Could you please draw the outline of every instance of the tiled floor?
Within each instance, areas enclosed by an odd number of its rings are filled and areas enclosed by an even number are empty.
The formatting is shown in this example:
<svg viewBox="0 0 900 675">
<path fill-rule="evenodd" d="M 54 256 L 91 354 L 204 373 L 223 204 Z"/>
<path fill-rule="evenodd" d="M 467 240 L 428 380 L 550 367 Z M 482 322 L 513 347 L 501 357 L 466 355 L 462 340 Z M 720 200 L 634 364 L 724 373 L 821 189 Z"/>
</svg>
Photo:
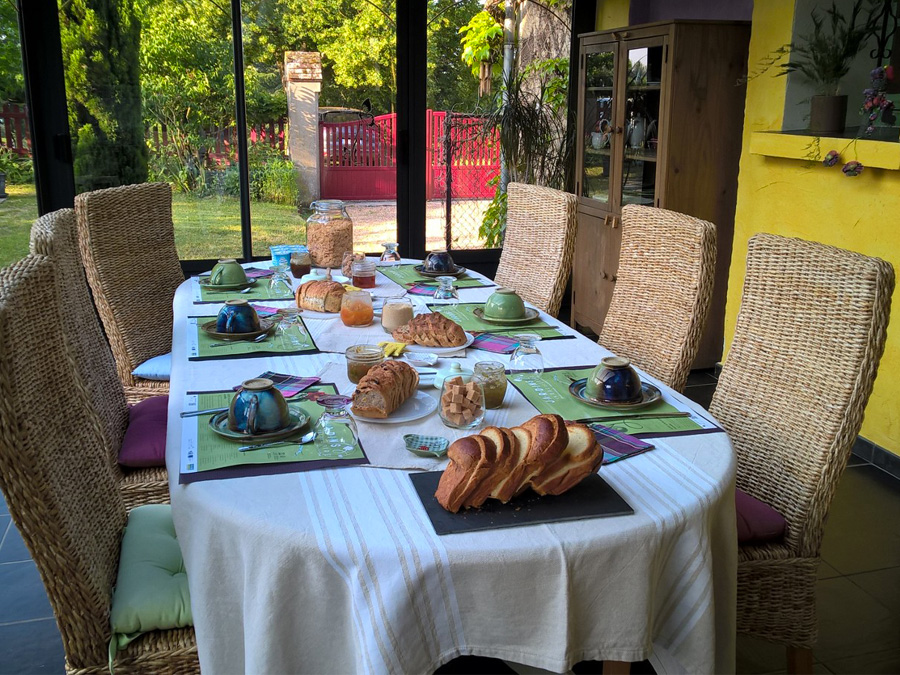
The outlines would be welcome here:
<svg viewBox="0 0 900 675">
<path fill-rule="evenodd" d="M 817 673 L 900 673 L 900 491 L 900 482 L 876 467 L 854 458 L 842 479 L 830 514 L 823 545 L 818 601 L 820 620 L 819 644 L 814 653 Z M 63 648 L 39 575 L 9 515 L 4 501 L 0 498 L 0 674 L 63 672 Z M 784 670 L 784 650 L 764 642 L 742 638 L 738 640 L 737 673 L 775 673 Z M 461 659 L 441 669 L 444 673 L 511 672 L 503 664 L 485 659 Z M 715 386 L 714 374 L 702 370 L 691 375 L 686 393 L 693 399 L 707 406 Z M 574 669 L 579 673 L 599 672 L 599 664 L 583 663 Z M 645 663 L 632 670 L 634 673 L 651 672 Z"/>
</svg>

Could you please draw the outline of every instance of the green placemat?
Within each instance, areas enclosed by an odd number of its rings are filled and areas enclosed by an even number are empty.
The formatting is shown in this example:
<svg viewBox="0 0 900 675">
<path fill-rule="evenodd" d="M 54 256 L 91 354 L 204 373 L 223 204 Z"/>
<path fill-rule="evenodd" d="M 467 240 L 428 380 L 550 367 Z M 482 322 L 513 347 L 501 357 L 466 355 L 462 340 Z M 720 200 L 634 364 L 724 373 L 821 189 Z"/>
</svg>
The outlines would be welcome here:
<svg viewBox="0 0 900 675">
<path fill-rule="evenodd" d="M 380 266 L 375 269 L 379 272 L 401 286 L 405 286 L 409 284 L 416 283 L 433 284 L 437 288 L 438 282 L 433 278 L 423 276 L 414 270 L 416 265 L 408 264 L 403 265 L 391 266 Z M 458 277 L 454 282 L 454 286 L 461 288 L 486 287 L 491 285 L 471 276 L 466 272 Z"/>
<path fill-rule="evenodd" d="M 300 327 L 290 327 L 289 334 L 295 344 L 283 344 L 277 329 L 273 330 L 267 339 L 258 343 L 247 341 L 235 341 L 231 342 L 216 340 L 209 336 L 201 327 L 206 322 L 215 320 L 216 316 L 196 317 L 196 343 L 189 344 L 189 360 L 195 360 L 235 358 L 250 356 L 298 354 L 319 351 L 302 318 Z"/>
<path fill-rule="evenodd" d="M 197 472 L 203 472 L 235 466 L 253 464 L 296 463 L 326 460 L 338 464 L 342 460 L 356 460 L 366 457 L 358 443 L 355 450 L 340 459 L 320 456 L 315 443 L 305 444 L 300 455 L 295 454 L 299 447 L 295 439 L 311 430 L 324 408 L 311 401 L 302 401 L 292 404 L 288 398 L 291 410 L 301 410 L 310 416 L 309 424 L 301 429 L 288 444 L 244 452 L 237 451 L 244 443 L 228 440 L 216 434 L 208 425 L 212 415 L 207 415 L 191 418 L 197 425 Z M 198 395 L 198 409 L 209 409 L 229 406 L 235 392 L 202 393 Z M 325 391 L 329 393 L 337 393 L 336 387 L 330 384 L 310 386 L 306 391 Z"/>
<path fill-rule="evenodd" d="M 207 289 L 200 285 L 200 302 L 209 303 L 223 303 L 230 299 L 242 298 L 250 301 L 267 300 L 271 301 L 276 300 L 284 301 L 293 299 L 293 295 L 288 295 L 280 297 L 273 297 L 268 288 L 268 278 L 259 278 L 250 290 L 245 293 L 238 291 L 218 291 Z"/>
<path fill-rule="evenodd" d="M 444 305 L 435 303 L 426 305 L 430 310 L 440 312 L 460 325 L 465 331 L 482 332 L 523 333 L 533 333 L 540 329 L 547 329 L 556 330 L 553 326 L 540 319 L 531 322 L 520 326 L 503 326 L 486 322 L 478 318 L 472 313 L 475 308 L 483 308 L 483 303 L 463 303 L 456 305 Z M 557 335 L 563 335 L 558 330 Z"/>
<path fill-rule="evenodd" d="M 591 406 L 574 398 L 568 391 L 571 381 L 566 375 L 569 374 L 576 379 L 587 377 L 594 367 L 585 367 L 546 371 L 540 376 L 521 374 L 509 374 L 508 379 L 541 414 L 555 413 L 568 420 L 592 418 L 605 425 L 628 434 L 647 433 L 668 433 L 686 431 L 695 431 L 703 428 L 688 417 L 664 418 L 649 418 L 613 419 L 604 422 L 607 417 L 616 418 L 628 413 L 617 410 L 608 410 Z M 634 412 L 635 415 L 649 415 L 657 413 L 672 413 L 681 411 L 669 404 L 662 401 Z"/>
</svg>

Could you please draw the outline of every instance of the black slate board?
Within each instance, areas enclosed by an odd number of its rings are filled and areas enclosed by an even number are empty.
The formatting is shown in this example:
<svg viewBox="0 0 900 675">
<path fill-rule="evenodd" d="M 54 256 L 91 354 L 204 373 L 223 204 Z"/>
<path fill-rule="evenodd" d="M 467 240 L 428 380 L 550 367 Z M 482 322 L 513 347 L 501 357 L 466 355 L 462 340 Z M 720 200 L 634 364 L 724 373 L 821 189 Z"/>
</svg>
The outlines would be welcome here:
<svg viewBox="0 0 900 675">
<path fill-rule="evenodd" d="M 447 512 L 433 497 L 443 471 L 410 473 L 411 481 L 438 535 L 583 519 L 625 515 L 630 515 L 635 512 L 622 497 L 604 480 L 597 474 L 592 474 L 563 495 L 542 497 L 530 490 L 505 504 L 490 499 L 479 509 L 463 510 L 455 514 Z"/>
</svg>

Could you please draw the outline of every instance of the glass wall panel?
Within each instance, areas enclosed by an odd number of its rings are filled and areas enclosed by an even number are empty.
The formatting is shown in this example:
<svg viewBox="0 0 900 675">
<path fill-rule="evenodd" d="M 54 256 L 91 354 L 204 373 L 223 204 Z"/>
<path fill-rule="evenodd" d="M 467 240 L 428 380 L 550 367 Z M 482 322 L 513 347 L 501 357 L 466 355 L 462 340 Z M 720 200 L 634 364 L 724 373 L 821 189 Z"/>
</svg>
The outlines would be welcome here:
<svg viewBox="0 0 900 675">
<path fill-rule="evenodd" d="M 37 215 L 37 204 L 31 155 L 30 134 L 25 103 L 25 96 L 17 13 L 15 3 L 3 2 L 0 6 L 0 100 L 0 266 L 5 266 L 25 256 L 29 249 L 30 228 Z"/>
<path fill-rule="evenodd" d="M 381 242 L 396 242 L 396 8 L 394 0 L 310 2 L 306 0 L 243 0 L 242 6 L 251 198 L 251 215 L 254 255 L 267 256 L 270 245 L 305 243 L 305 219 L 310 213 L 310 203 L 318 199 L 343 200 L 354 223 L 354 249 L 374 253 L 382 250 Z"/>
<path fill-rule="evenodd" d="M 219 0 L 128 0 L 118 3 L 60 0 L 60 24 L 77 192 L 150 181 L 165 181 L 173 187 L 173 219 L 180 258 L 201 259 L 241 256 L 240 188 L 235 151 L 235 99 L 230 4 Z"/>
</svg>

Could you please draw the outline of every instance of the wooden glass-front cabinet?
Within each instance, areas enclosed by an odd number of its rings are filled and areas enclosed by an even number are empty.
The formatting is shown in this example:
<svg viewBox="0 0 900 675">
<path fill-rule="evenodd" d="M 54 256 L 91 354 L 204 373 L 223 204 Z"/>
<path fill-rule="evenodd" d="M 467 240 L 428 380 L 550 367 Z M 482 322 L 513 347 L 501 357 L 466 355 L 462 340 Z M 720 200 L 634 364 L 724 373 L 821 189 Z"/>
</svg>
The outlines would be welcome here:
<svg viewBox="0 0 900 675">
<path fill-rule="evenodd" d="M 580 42 L 576 152 L 576 193 L 579 199 L 578 229 L 573 278 L 573 323 L 600 333 L 615 284 L 621 238 L 621 207 L 629 203 L 673 209 L 717 224 L 718 244 L 717 282 L 707 328 L 696 367 L 708 367 L 722 356 L 724 304 L 732 240 L 745 89 L 738 81 L 746 73 L 749 24 L 728 22 L 667 22 L 581 35 Z"/>
</svg>

